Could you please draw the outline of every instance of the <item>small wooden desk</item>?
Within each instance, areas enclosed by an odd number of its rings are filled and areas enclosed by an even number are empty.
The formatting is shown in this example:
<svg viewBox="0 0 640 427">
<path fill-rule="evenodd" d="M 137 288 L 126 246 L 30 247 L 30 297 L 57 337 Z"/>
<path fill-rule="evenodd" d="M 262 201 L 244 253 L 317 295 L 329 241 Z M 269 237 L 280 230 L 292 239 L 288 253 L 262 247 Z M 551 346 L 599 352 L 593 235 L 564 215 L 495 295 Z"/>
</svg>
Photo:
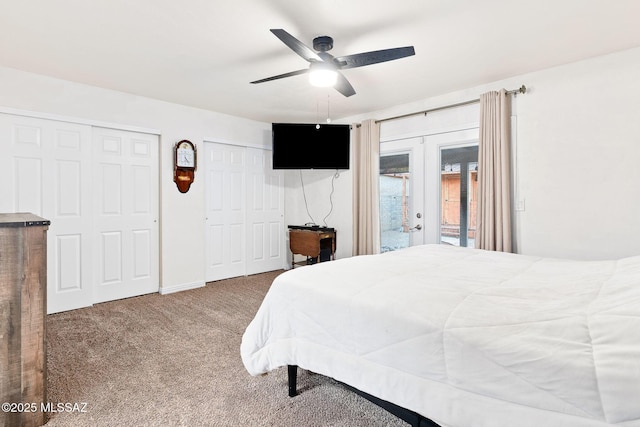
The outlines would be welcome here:
<svg viewBox="0 0 640 427">
<path fill-rule="evenodd" d="M 289 231 L 290 249 L 292 253 L 292 269 L 297 265 L 306 265 L 335 259 L 336 243 L 336 233 L 335 229 L 326 227 L 312 227 L 290 226 Z M 308 257 L 305 261 L 294 262 L 296 253 Z"/>
</svg>

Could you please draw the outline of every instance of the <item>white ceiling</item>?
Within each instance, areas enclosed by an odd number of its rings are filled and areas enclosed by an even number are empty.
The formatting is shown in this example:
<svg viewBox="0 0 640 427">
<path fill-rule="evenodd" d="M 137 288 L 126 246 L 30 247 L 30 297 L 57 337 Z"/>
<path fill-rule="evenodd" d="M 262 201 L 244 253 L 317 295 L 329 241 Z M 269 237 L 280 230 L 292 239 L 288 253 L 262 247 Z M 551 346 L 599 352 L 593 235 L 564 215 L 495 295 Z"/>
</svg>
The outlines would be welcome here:
<svg viewBox="0 0 640 427">
<path fill-rule="evenodd" d="M 4 66 L 266 122 L 314 122 L 328 114 L 334 119 L 374 111 L 590 57 L 640 46 L 640 0 L 314 0 L 0 0 L 0 66 Z M 252 86 L 250 81 L 307 67 L 307 63 L 272 34 L 270 28 L 283 28 L 311 48 L 314 36 L 327 35 L 334 37 L 334 57 L 413 44 L 417 55 L 395 61 L 342 71 L 358 93 L 347 99 L 334 90 L 310 87 L 306 74 Z"/>
</svg>

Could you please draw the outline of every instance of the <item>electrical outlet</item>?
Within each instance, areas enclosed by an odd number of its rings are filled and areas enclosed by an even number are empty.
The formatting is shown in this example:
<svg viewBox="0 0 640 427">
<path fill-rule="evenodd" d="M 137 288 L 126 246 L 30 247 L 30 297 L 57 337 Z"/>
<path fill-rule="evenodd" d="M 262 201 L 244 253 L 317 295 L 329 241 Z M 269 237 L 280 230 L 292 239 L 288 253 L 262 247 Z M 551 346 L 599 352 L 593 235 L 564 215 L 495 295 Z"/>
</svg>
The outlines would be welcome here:
<svg viewBox="0 0 640 427">
<path fill-rule="evenodd" d="M 517 200 L 515 208 L 516 211 L 525 211 L 525 199 L 521 199 Z"/>
</svg>

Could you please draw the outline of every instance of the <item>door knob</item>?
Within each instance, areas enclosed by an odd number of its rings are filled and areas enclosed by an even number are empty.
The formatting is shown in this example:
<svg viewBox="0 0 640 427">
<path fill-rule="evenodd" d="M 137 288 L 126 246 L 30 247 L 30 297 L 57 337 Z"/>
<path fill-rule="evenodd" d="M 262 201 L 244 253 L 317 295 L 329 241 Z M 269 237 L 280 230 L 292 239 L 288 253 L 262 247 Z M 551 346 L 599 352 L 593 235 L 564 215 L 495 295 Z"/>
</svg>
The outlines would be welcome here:
<svg viewBox="0 0 640 427">
<path fill-rule="evenodd" d="M 422 225 L 420 224 L 418 224 L 411 229 L 412 230 L 420 230 L 422 229 Z"/>
</svg>

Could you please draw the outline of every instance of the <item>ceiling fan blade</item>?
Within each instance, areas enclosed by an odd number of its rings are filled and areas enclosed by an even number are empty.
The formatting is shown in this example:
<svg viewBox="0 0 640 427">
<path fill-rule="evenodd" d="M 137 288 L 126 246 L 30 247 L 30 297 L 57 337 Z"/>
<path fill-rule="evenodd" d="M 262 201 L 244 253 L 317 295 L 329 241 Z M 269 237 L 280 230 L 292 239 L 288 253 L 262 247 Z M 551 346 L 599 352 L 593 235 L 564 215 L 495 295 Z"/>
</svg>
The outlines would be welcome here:
<svg viewBox="0 0 640 427">
<path fill-rule="evenodd" d="M 312 49 L 305 45 L 286 31 L 282 29 L 271 29 L 270 31 L 291 49 L 300 56 L 309 62 L 316 61 L 322 61 L 322 58 Z"/>
<path fill-rule="evenodd" d="M 307 68 L 308 69 L 303 69 L 286 73 L 270 77 L 250 82 L 252 84 L 262 83 L 265 82 L 279 79 L 298 75 L 306 73 L 310 70 Z"/>
<path fill-rule="evenodd" d="M 408 46 L 406 47 L 402 47 L 368 52 L 344 56 L 335 58 L 333 62 L 341 69 L 346 69 L 360 67 L 393 60 L 415 55 L 415 51 L 413 46 Z"/>
<path fill-rule="evenodd" d="M 342 74 L 338 72 L 338 75 L 336 83 L 334 87 L 336 90 L 346 97 L 352 96 L 356 93 L 354 89 L 350 83 Z"/>
</svg>

